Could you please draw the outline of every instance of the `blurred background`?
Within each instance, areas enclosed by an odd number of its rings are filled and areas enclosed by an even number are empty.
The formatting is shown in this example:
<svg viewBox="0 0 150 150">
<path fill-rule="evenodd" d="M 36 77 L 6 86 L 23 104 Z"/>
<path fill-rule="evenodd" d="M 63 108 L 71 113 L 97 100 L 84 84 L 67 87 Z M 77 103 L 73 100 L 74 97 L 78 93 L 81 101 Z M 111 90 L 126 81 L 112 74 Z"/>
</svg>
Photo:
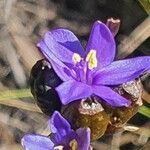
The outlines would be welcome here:
<svg viewBox="0 0 150 150">
<path fill-rule="evenodd" d="M 21 150 L 20 141 L 21 137 L 26 133 L 37 133 L 45 135 L 49 134 L 46 123 L 48 117 L 41 113 L 40 109 L 36 105 L 29 90 L 29 77 L 31 68 L 36 62 L 38 60 L 42 58 L 37 49 L 36 46 L 37 41 L 43 36 L 46 31 L 59 27 L 67 28 L 74 32 L 85 47 L 89 34 L 90 28 L 95 20 L 100 20 L 105 23 L 108 18 L 120 19 L 121 21 L 120 29 L 116 37 L 118 53 L 116 59 L 146 55 L 150 55 L 150 1 L 148 0 L 68 0 L 0 0 L 0 150 Z M 148 140 L 150 133 L 145 136 L 144 131 L 150 127 L 150 123 L 147 117 L 139 113 L 138 113 L 130 120 L 129 124 L 137 126 L 142 129 L 140 133 L 130 132 L 129 131 L 119 135 L 118 134 L 113 137 L 113 142 L 119 137 L 118 145 L 114 148 L 112 145 L 112 136 L 105 136 L 98 141 L 93 143 L 94 147 L 97 149 L 109 150 L 110 149 L 116 150 L 117 148 L 123 150 L 139 150 L 137 149 L 148 150 L 150 146 L 150 142 Z M 146 91 L 143 97 L 147 106 L 149 106 L 150 96 Z"/>
</svg>

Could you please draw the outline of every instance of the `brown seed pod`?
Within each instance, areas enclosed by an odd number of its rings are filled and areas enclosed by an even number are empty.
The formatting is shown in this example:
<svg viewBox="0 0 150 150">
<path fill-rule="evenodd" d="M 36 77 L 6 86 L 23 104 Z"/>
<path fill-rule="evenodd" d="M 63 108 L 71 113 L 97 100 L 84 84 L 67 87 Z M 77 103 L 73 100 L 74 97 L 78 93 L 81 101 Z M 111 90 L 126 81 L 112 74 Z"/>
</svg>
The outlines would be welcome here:
<svg viewBox="0 0 150 150">
<path fill-rule="evenodd" d="M 113 89 L 122 96 L 131 101 L 131 106 L 127 107 L 118 107 L 116 108 L 104 105 L 102 106 L 104 107 L 106 112 L 110 114 L 110 121 L 107 128 L 106 133 L 111 134 L 117 132 L 115 131 L 119 131 L 126 122 L 137 113 L 138 109 L 142 104 L 141 95 L 142 91 L 142 87 L 140 82 L 139 80 L 135 80 L 126 83 L 116 88 Z"/>
<path fill-rule="evenodd" d="M 84 99 L 70 103 L 67 107 L 66 105 L 62 110 L 62 113 L 65 118 L 69 121 L 73 128 L 73 129 L 77 129 L 81 127 L 89 127 L 91 131 L 91 140 L 96 140 L 98 139 L 104 134 L 107 127 L 109 121 L 109 117 L 105 112 L 101 104 L 97 101 L 95 97 L 91 97 L 91 98 Z"/>
</svg>

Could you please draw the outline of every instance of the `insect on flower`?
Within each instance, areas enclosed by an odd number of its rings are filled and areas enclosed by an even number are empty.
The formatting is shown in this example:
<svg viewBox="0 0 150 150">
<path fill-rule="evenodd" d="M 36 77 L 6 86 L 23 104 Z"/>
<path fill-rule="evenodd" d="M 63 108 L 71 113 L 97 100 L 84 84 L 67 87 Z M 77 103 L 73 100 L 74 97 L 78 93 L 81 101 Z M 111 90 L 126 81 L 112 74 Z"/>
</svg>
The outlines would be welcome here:
<svg viewBox="0 0 150 150">
<path fill-rule="evenodd" d="M 60 111 L 62 105 L 60 101 L 59 97 L 55 89 L 55 87 L 56 87 L 62 83 L 62 82 L 55 72 L 54 71 L 50 64 L 45 60 L 39 60 L 33 67 L 31 71 L 30 78 L 30 82 L 31 92 L 33 95 L 35 99 L 37 104 L 46 115 L 50 116 L 56 110 Z"/>
<path fill-rule="evenodd" d="M 116 86 L 132 80 L 136 78 L 141 74 L 150 68 L 150 57 L 148 56 L 140 57 L 129 59 L 114 61 L 116 51 L 116 47 L 113 35 L 107 26 L 100 21 L 96 21 L 93 26 L 89 38 L 89 40 L 84 51 L 79 41 L 75 35 L 70 31 L 66 29 L 58 29 L 47 32 L 44 37 L 37 45 L 45 57 L 51 64 L 56 73 L 60 78 L 64 82 L 55 88 L 60 98 L 61 102 L 65 105 L 71 102 L 85 98 L 95 95 L 99 97 L 108 104 L 112 106 L 119 107 L 125 106 L 126 107 L 130 106 L 131 102 L 126 99 L 118 94 L 118 93 L 111 89 L 112 86 Z"/>
<path fill-rule="evenodd" d="M 34 135 L 30 134 L 26 135 L 22 138 L 21 143 L 23 146 L 25 150 L 66 150 L 89 150 L 90 146 L 90 129 L 88 128 L 79 128 L 79 129 L 75 131 L 71 129 L 70 124 L 61 116 L 59 112 L 55 111 L 52 116 L 48 123 L 51 132 L 50 137 L 48 137 L 40 135 Z"/>
</svg>

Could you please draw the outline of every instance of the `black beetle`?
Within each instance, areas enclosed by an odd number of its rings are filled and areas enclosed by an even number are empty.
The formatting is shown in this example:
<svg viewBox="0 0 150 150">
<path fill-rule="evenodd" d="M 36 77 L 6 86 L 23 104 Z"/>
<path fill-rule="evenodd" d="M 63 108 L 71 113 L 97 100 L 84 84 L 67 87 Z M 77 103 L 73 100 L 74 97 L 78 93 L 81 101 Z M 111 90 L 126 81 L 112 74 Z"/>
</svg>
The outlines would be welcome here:
<svg viewBox="0 0 150 150">
<path fill-rule="evenodd" d="M 33 67 L 32 67 L 30 75 L 30 82 L 31 92 L 33 95 L 35 99 L 38 106 L 39 106 L 43 113 L 50 116 L 56 110 L 60 111 L 62 103 L 61 105 L 61 103 L 58 95 L 55 89 L 55 87 L 56 87 L 62 83 L 61 79 L 59 78 L 53 69 L 50 63 L 43 59 L 38 61 L 37 62 Z"/>
</svg>

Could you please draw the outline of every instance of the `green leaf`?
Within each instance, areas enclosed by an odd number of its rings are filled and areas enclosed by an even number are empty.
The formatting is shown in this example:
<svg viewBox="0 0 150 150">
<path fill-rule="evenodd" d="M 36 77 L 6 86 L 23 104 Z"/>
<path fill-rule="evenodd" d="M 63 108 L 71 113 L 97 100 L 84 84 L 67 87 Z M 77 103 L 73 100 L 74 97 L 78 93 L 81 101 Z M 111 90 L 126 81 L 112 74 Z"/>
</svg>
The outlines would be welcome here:
<svg viewBox="0 0 150 150">
<path fill-rule="evenodd" d="M 19 89 L 17 90 L 10 90 L 0 91 L 0 102 L 1 100 L 16 99 L 28 97 L 32 97 L 32 95 L 29 89 Z"/>
<path fill-rule="evenodd" d="M 138 112 L 143 115 L 149 118 L 150 118 L 150 108 L 146 107 L 147 106 L 144 106 L 140 107 L 140 108 Z"/>
<path fill-rule="evenodd" d="M 147 13 L 149 16 L 150 14 L 150 0 L 138 0 L 140 4 Z"/>
</svg>

